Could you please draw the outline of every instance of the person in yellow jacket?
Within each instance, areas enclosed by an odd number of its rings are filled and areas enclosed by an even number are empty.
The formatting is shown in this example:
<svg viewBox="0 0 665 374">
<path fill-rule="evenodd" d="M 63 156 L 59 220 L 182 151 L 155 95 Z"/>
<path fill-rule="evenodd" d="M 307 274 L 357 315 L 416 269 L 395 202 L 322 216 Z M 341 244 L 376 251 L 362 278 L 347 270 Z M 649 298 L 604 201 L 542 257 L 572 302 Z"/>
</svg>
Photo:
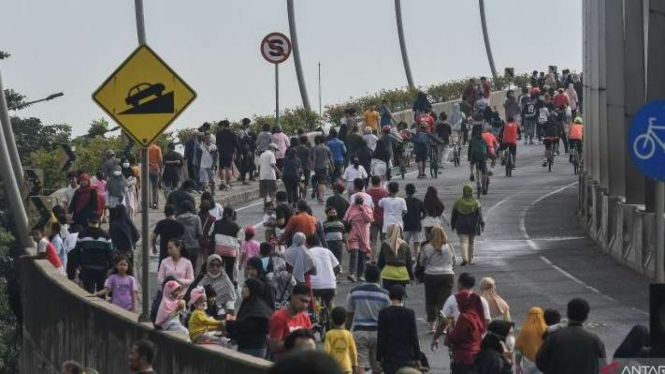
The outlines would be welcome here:
<svg viewBox="0 0 665 374">
<path fill-rule="evenodd" d="M 339 364 L 343 373 L 348 374 L 355 373 L 358 362 L 358 357 L 354 338 L 352 333 L 344 328 L 346 320 L 346 310 L 342 307 L 335 307 L 331 313 L 331 317 L 333 325 L 333 329 L 328 331 L 325 336 L 325 341 L 324 346 L 327 353 L 334 357 Z"/>
<path fill-rule="evenodd" d="M 215 344 L 224 345 L 227 340 L 221 336 L 217 336 L 214 331 L 223 329 L 224 322 L 215 319 L 207 315 L 206 311 L 207 307 L 207 298 L 203 287 L 196 287 L 191 293 L 189 305 L 193 310 L 189 318 L 188 329 L 191 341 L 196 344 Z"/>
</svg>

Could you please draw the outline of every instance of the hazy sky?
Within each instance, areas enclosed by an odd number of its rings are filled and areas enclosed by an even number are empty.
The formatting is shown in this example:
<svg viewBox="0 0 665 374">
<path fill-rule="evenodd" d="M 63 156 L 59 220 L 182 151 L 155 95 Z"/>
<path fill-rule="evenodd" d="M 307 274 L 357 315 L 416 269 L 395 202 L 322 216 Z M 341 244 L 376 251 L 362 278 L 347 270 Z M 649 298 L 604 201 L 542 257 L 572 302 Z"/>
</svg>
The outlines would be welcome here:
<svg viewBox="0 0 665 374">
<path fill-rule="evenodd" d="M 137 46 L 133 0 L 128 0 L 4 0 L 0 6 L 4 19 L 0 22 L 1 48 L 13 56 L 1 63 L 4 84 L 35 100 L 62 90 L 66 96 L 11 114 L 40 117 L 46 124 L 67 123 L 73 126 L 75 135 L 84 133 L 92 119 L 105 116 L 91 99 L 91 94 Z M 289 35 L 285 0 L 145 0 L 147 43 L 197 91 L 199 97 L 175 123 L 173 127 L 191 127 L 207 120 L 237 119 L 254 114 L 269 114 L 274 112 L 274 68 L 260 57 L 259 43 L 268 32 L 279 31 Z M 317 62 L 322 61 L 323 106 L 386 88 L 403 87 L 406 83 L 397 36 L 393 0 L 295 0 L 302 63 L 312 108 L 318 110 Z M 485 0 L 489 31 L 497 70 L 502 73 L 504 67 L 511 66 L 518 72 L 544 70 L 551 64 L 582 70 L 581 0 Z M 406 40 L 414 79 L 417 85 L 423 86 L 468 76 L 491 75 L 484 48 L 476 0 L 402 0 Z M 292 58 L 280 66 L 281 108 L 302 105 Z"/>
</svg>

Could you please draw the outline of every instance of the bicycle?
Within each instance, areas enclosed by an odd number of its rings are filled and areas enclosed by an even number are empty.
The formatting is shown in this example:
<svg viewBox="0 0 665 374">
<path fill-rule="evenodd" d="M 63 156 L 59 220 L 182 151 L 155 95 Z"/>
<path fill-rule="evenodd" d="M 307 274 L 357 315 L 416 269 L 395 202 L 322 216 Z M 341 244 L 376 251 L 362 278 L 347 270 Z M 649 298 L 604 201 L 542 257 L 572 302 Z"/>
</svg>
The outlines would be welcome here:
<svg viewBox="0 0 665 374">
<path fill-rule="evenodd" d="M 431 177 L 436 179 L 438 175 L 439 162 L 438 157 L 438 146 L 435 144 L 431 144 L 430 147 L 429 157 L 430 163 L 430 173 Z"/>
<path fill-rule="evenodd" d="M 510 151 L 510 149 L 506 149 L 504 154 L 505 162 L 505 169 L 506 177 L 512 177 L 512 172 L 514 164 L 514 159 L 512 154 Z"/>
<path fill-rule="evenodd" d="M 665 129 L 665 125 L 656 125 L 654 124 L 657 118 L 653 117 L 649 117 L 647 131 L 636 138 L 633 144 L 633 149 L 636 156 L 642 160 L 648 160 L 653 156 L 656 150 L 656 144 L 658 144 L 661 148 L 665 150 L 665 142 L 660 138 L 655 130 L 661 130 Z"/>
<path fill-rule="evenodd" d="M 312 313 L 312 320 L 313 324 L 312 331 L 319 334 L 320 339 L 321 343 L 325 341 L 325 335 L 330 328 L 331 322 L 330 316 L 330 312 L 327 305 L 325 304 L 320 296 L 315 296 L 314 309 Z"/>
<path fill-rule="evenodd" d="M 576 175 L 579 173 L 580 165 L 580 157 L 579 152 L 577 148 L 577 146 L 573 146 L 571 152 L 571 163 L 573 164 L 574 170 L 574 175 Z"/>
<path fill-rule="evenodd" d="M 487 174 L 481 171 L 478 164 L 474 165 L 476 188 L 477 198 L 480 198 L 481 194 L 486 195 L 488 191 L 489 182 L 489 178 Z"/>
</svg>

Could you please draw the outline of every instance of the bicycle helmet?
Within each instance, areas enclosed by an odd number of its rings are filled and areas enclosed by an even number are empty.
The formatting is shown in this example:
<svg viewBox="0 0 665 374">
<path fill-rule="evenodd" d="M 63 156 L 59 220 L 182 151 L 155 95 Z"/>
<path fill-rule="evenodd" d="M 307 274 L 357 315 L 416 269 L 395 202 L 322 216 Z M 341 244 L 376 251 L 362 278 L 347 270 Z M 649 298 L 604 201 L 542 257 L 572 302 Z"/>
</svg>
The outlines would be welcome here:
<svg viewBox="0 0 665 374">
<path fill-rule="evenodd" d="M 575 116 L 574 123 L 583 124 L 583 121 L 581 117 L 577 116 L 576 118 Z"/>
</svg>

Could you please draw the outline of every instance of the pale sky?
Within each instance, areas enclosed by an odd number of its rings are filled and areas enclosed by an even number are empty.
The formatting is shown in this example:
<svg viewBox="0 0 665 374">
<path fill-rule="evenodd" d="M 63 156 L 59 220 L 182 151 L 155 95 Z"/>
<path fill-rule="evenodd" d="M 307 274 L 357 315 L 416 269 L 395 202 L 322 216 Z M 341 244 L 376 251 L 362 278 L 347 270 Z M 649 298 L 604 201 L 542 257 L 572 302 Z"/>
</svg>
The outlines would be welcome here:
<svg viewBox="0 0 665 374">
<path fill-rule="evenodd" d="M 0 49 L 12 54 L 11 58 L 0 63 L 5 87 L 14 89 L 34 100 L 62 90 L 66 96 L 10 114 L 40 117 L 45 124 L 64 123 L 72 124 L 75 134 L 85 133 L 91 120 L 105 115 L 90 98 L 92 93 L 137 46 L 133 0 L 4 0 L 0 6 L 2 13 Z M 144 0 L 148 44 L 197 92 L 198 98 L 171 128 L 197 127 L 201 122 L 274 113 L 274 68 L 261 57 L 258 44 L 267 33 L 277 30 L 289 35 L 285 0 Z M 338 103 L 353 97 L 406 85 L 395 23 L 394 0 L 295 0 L 301 57 L 311 105 L 318 111 L 317 63 L 321 61 L 323 105 Z M 582 67 L 581 0 L 485 0 L 489 31 L 497 70 L 502 74 L 504 67 L 513 66 L 517 72 L 546 69 L 551 64 L 580 71 Z M 477 0 L 402 0 L 402 6 L 407 46 L 415 84 L 424 86 L 470 76 L 491 75 L 483 43 Z M 281 108 L 302 106 L 292 57 L 280 66 Z"/>
</svg>

